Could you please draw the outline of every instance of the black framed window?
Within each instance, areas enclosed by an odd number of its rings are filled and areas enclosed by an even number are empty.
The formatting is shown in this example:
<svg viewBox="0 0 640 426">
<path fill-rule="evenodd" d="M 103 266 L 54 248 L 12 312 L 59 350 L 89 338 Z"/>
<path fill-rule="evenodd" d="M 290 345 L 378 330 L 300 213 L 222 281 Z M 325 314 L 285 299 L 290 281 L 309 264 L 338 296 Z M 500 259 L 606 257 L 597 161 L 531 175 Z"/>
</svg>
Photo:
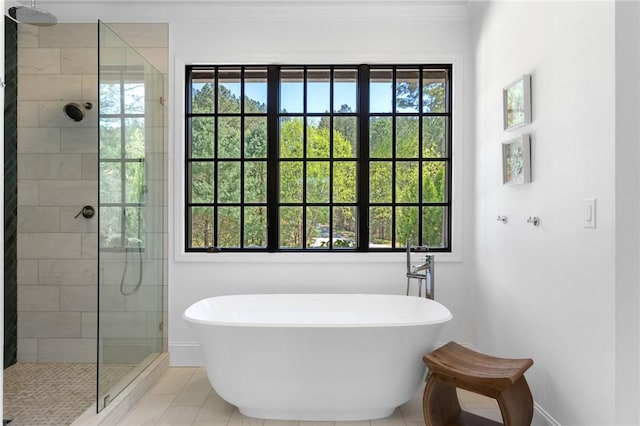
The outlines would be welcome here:
<svg viewBox="0 0 640 426">
<path fill-rule="evenodd" d="M 451 65 L 284 66 L 188 66 L 186 70 L 186 251 L 207 251 L 214 247 L 232 251 L 390 251 L 404 249 L 407 239 L 414 245 L 425 245 L 436 251 L 451 251 L 451 125 Z"/>
</svg>

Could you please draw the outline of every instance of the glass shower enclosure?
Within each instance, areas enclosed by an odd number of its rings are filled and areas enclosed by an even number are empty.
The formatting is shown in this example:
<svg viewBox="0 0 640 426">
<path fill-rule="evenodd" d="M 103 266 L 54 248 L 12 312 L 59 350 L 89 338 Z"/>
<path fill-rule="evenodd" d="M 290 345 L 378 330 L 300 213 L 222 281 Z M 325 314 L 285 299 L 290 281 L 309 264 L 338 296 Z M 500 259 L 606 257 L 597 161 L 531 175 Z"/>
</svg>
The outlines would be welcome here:
<svg viewBox="0 0 640 426">
<path fill-rule="evenodd" d="M 98 249 L 98 310 L 97 314 L 98 334 L 98 365 L 97 410 L 103 409 L 143 370 L 163 351 L 163 295 L 164 273 L 164 187 L 165 183 L 164 136 L 163 75 L 113 31 L 106 23 L 98 22 L 99 152 L 98 156 L 99 216 Z"/>
</svg>

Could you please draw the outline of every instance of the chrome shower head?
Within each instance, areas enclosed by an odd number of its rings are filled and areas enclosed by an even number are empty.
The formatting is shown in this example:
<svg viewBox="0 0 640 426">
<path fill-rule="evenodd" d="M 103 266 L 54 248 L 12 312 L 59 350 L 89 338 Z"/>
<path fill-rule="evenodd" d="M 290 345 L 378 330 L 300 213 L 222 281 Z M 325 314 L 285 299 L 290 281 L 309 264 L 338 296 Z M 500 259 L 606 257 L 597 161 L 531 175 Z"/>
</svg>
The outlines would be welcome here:
<svg viewBox="0 0 640 426">
<path fill-rule="evenodd" d="M 35 7 L 35 0 L 32 0 L 31 7 L 23 6 L 11 7 L 8 12 L 11 17 L 19 23 L 22 23 L 40 26 L 49 26 L 57 24 L 57 18 L 51 13 Z"/>
</svg>

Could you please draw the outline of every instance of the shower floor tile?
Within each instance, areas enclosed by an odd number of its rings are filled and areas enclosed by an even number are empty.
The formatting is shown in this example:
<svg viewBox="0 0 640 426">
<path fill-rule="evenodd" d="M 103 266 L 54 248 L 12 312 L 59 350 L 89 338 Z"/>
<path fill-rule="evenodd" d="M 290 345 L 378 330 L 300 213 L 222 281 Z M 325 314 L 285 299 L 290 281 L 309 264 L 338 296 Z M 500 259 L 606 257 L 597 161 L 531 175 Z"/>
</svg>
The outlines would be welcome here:
<svg viewBox="0 0 640 426">
<path fill-rule="evenodd" d="M 308 422 L 264 420 L 246 417 L 239 413 L 237 408 L 222 400 L 210 386 L 205 372 L 203 368 L 189 368 L 171 367 L 128 413 L 118 425 L 122 426 L 157 425 L 193 426 L 197 425 L 220 426 L 423 426 L 422 399 L 423 389 L 420 389 L 412 399 L 397 409 L 389 418 L 368 421 L 348 422 Z M 476 414 L 493 419 L 500 420 L 500 412 L 492 399 L 462 391 L 459 394 L 462 407 Z"/>
<path fill-rule="evenodd" d="M 11 421 L 10 426 L 67 425 L 71 423 L 90 406 L 96 402 L 96 364 L 67 364 L 57 363 L 53 364 L 19 363 L 4 370 L 4 418 Z M 115 364 L 111 365 L 101 365 L 101 381 L 107 389 L 133 368 L 135 364 Z"/>
</svg>

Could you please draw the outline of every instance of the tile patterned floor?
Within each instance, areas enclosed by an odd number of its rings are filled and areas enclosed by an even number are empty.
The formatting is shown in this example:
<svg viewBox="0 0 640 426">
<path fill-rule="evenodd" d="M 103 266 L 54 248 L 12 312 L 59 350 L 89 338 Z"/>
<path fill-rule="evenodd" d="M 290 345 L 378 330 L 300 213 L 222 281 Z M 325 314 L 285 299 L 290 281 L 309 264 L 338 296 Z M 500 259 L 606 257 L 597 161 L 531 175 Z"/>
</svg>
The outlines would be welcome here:
<svg viewBox="0 0 640 426">
<path fill-rule="evenodd" d="M 169 369 L 158 382 L 127 414 L 119 424 L 123 426 L 159 425 L 166 426 L 195 426 L 199 425 L 218 426 L 419 426 L 424 425 L 422 409 L 422 389 L 417 393 L 415 397 L 399 408 L 389 418 L 357 422 L 308 422 L 264 420 L 245 417 L 233 406 L 225 402 L 212 390 L 203 368 L 174 368 Z M 501 421 L 500 413 L 496 402 L 492 399 L 464 391 L 459 391 L 460 400 L 464 410 L 497 421 Z"/>
<path fill-rule="evenodd" d="M 34 426 L 43 425 L 60 426 L 69 424 L 95 402 L 96 388 L 96 364 L 50 364 L 18 363 L 4 370 L 4 418 L 12 420 L 10 426 Z M 134 364 L 111 364 L 101 366 L 101 382 L 108 388 L 115 383 L 135 366 Z"/>
</svg>

